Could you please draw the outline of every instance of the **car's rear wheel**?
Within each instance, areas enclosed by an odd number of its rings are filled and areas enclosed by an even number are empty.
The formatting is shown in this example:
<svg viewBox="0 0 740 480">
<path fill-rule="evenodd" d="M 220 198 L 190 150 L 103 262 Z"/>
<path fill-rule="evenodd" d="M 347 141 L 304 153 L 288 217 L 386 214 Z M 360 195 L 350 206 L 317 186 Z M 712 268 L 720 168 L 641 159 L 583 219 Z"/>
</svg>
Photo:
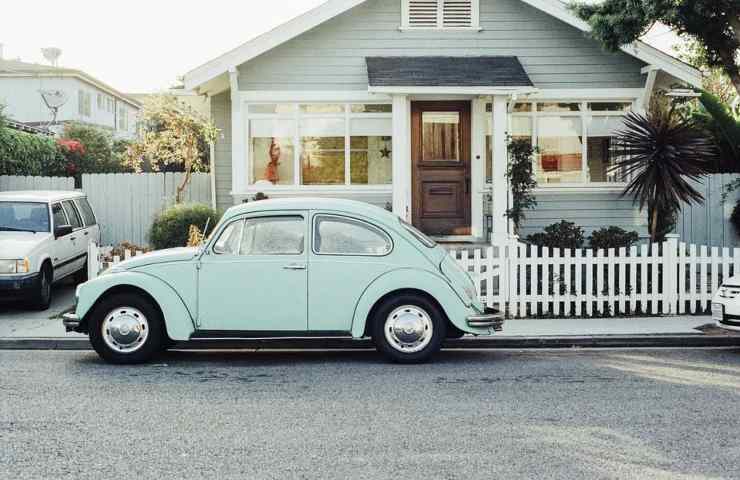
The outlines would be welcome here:
<svg viewBox="0 0 740 480">
<path fill-rule="evenodd" d="M 420 363 L 426 361 L 433 355 L 438 352 L 446 335 L 446 323 L 442 313 L 434 302 L 423 296 L 414 294 L 403 294 L 387 300 L 377 309 L 373 321 L 373 338 L 379 351 L 393 361 L 400 363 Z"/>
<path fill-rule="evenodd" d="M 41 269 L 36 285 L 36 289 L 31 300 L 33 308 L 40 311 L 44 311 L 49 309 L 52 299 L 52 292 L 53 272 L 48 264 L 44 264 Z"/>
<path fill-rule="evenodd" d="M 89 328 L 90 340 L 96 352 L 106 361 L 116 364 L 137 364 L 146 362 L 155 354 L 161 350 L 164 344 L 163 325 L 163 320 L 157 308 L 148 300 L 137 295 L 123 293 L 112 295 L 105 299 L 97 305 L 91 314 Z"/>
</svg>

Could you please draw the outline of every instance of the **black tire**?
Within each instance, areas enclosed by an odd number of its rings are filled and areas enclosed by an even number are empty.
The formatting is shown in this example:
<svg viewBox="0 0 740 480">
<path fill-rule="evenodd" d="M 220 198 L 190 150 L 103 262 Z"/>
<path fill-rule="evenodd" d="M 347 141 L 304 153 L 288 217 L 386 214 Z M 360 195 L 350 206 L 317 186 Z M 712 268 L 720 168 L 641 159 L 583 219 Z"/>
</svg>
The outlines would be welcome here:
<svg viewBox="0 0 740 480">
<path fill-rule="evenodd" d="M 41 311 L 45 311 L 49 309 L 52 299 L 52 294 L 53 272 L 49 264 L 45 263 L 42 267 L 35 287 L 35 291 L 31 299 L 31 306 L 36 310 Z"/>
<path fill-rule="evenodd" d="M 435 303 L 424 296 L 413 294 L 401 294 L 384 301 L 376 310 L 372 320 L 372 327 L 373 339 L 379 351 L 393 362 L 407 364 L 422 363 L 428 360 L 440 350 L 443 341 L 447 335 L 447 325 L 443 314 Z M 423 319 L 421 324 L 428 324 L 431 329 L 431 334 L 425 346 L 418 351 L 404 351 L 398 342 L 390 342 L 386 335 L 386 328 L 388 328 L 390 336 L 395 338 L 392 332 L 392 325 L 386 327 L 386 323 L 392 321 L 389 317 L 405 313 L 413 317 L 417 316 Z M 412 307 L 404 311 L 403 307 Z"/>
<path fill-rule="evenodd" d="M 89 335 L 92 346 L 102 359 L 113 364 L 139 364 L 148 362 L 154 355 L 163 350 L 165 340 L 163 320 L 157 308 L 147 299 L 139 295 L 127 293 L 112 294 L 100 302 L 91 313 L 89 319 Z M 107 343 L 103 331 L 103 326 L 114 312 L 120 311 L 133 308 L 144 315 L 148 331 L 146 339 L 136 344 L 136 349 L 129 352 L 122 352 L 113 348 Z"/>
</svg>

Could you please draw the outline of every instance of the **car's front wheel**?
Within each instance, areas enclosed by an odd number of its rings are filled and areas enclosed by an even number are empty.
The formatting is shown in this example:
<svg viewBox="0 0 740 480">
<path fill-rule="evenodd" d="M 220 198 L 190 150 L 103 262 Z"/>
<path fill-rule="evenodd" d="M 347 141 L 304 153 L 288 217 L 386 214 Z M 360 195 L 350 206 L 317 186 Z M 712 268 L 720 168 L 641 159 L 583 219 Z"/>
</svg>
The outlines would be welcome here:
<svg viewBox="0 0 740 480">
<path fill-rule="evenodd" d="M 165 336 L 163 334 L 163 320 L 157 308 L 148 300 L 137 295 L 123 293 L 109 296 L 99 303 L 91 314 L 89 328 L 90 341 L 96 352 L 106 361 L 115 364 L 137 364 L 145 362 L 162 349 Z"/>
<path fill-rule="evenodd" d="M 37 280 L 34 293 L 31 300 L 33 308 L 40 311 L 44 311 L 49 309 L 52 301 L 52 292 L 53 272 L 47 263 L 42 266 L 42 267 Z"/>
<path fill-rule="evenodd" d="M 414 294 L 403 294 L 385 301 L 376 311 L 373 321 L 373 338 L 379 351 L 393 361 L 400 363 L 420 363 L 426 361 L 440 349 L 443 340 L 446 336 L 446 322 L 442 313 L 435 303 L 423 296 Z"/>
</svg>

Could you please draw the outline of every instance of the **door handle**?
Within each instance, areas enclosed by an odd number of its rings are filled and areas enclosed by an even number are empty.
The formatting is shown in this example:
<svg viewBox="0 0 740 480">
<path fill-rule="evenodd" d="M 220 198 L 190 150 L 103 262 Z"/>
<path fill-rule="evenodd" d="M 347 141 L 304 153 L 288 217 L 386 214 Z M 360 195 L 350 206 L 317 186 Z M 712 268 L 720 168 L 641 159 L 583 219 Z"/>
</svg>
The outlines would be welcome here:
<svg viewBox="0 0 740 480">
<path fill-rule="evenodd" d="M 288 270 L 294 270 L 298 271 L 307 269 L 307 266 L 304 264 L 291 264 L 283 267 L 283 269 Z"/>
<path fill-rule="evenodd" d="M 71 241 L 75 241 L 76 239 L 76 237 L 71 237 L 70 239 Z"/>
<path fill-rule="evenodd" d="M 87 236 L 89 235 L 89 232 L 85 232 L 84 235 Z"/>
</svg>

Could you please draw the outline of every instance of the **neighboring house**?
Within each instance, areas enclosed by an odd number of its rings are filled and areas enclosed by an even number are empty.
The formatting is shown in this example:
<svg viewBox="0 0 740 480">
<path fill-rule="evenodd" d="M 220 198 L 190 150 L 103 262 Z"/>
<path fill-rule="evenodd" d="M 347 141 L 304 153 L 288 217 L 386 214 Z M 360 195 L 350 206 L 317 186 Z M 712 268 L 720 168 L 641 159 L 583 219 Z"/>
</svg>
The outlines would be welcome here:
<svg viewBox="0 0 740 480">
<path fill-rule="evenodd" d="M 67 122 L 79 122 L 108 129 L 118 138 L 133 138 L 136 134 L 136 125 L 140 104 L 135 100 L 130 98 L 82 71 L 18 61 L 0 59 L 0 104 L 6 105 L 5 114 L 14 121 L 28 125 L 46 127 L 52 121 L 52 114 L 42 98 L 41 92 L 60 91 L 66 97 L 66 101 L 59 110 L 57 118 L 57 128 Z"/>
<path fill-rule="evenodd" d="M 219 205 L 224 206 L 241 202 L 259 192 L 275 197 L 310 195 L 343 197 L 392 206 L 394 212 L 432 235 L 453 241 L 481 241 L 491 231 L 493 239 L 507 239 L 511 228 L 505 216 L 509 200 L 506 172 L 507 136 L 530 139 L 540 150 L 535 162 L 538 207 L 528 214 L 523 236 L 566 218 L 590 231 L 611 224 L 644 232 L 646 220 L 629 199 L 619 198 L 625 184 L 608 169 L 616 148 L 611 139 L 627 111 L 644 111 L 656 89 L 702 84 L 700 71 L 639 41 L 613 54 L 587 35 L 589 27 L 557 0 L 333 0 L 186 74 L 185 87 L 211 98 L 213 118 L 224 133 L 216 146 L 215 173 Z"/>
</svg>

